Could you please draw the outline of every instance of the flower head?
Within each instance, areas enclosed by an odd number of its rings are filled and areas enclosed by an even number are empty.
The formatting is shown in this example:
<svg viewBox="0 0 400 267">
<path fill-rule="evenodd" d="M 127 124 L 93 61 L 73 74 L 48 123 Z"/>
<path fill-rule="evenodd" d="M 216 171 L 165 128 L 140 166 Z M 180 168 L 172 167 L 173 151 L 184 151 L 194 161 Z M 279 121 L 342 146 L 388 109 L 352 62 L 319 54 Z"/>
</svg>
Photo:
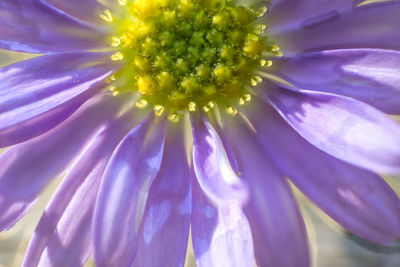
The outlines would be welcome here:
<svg viewBox="0 0 400 267">
<path fill-rule="evenodd" d="M 333 0 L 272 0 L 269 4 L 258 1 L 198 0 L 103 0 L 67 1 L 5 0 L 0 3 L 0 48 L 16 51 L 46 54 L 0 68 L 0 146 L 8 148 L 0 156 L 0 230 L 9 229 L 28 211 L 44 187 L 60 174 L 66 174 L 41 218 L 25 256 L 24 266 L 82 266 L 92 253 L 97 266 L 183 266 L 190 231 L 198 266 L 263 266 L 286 267 L 310 265 L 308 243 L 303 221 L 290 187 L 289 180 L 326 213 L 356 235 L 379 244 L 391 244 L 400 237 L 400 214 L 398 197 L 376 172 L 400 173 L 400 126 L 386 114 L 400 115 L 400 41 L 398 31 L 400 5 L 399 1 L 366 2 Z"/>
</svg>

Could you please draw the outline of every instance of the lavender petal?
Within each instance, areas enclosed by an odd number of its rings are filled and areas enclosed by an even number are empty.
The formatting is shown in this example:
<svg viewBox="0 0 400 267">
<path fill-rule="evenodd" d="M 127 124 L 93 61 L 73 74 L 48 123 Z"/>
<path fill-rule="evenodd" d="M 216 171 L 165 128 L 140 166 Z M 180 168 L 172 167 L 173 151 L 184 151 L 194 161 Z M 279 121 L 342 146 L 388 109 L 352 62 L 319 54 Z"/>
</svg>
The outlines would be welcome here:
<svg viewBox="0 0 400 267">
<path fill-rule="evenodd" d="M 137 253 L 132 267 L 155 266 L 184 266 L 189 233 L 191 208 L 191 189 L 189 175 L 189 169 L 184 141 L 183 123 L 168 125 L 168 133 L 166 137 L 163 159 L 160 170 L 150 189 L 146 209 L 144 212 Z"/>
<path fill-rule="evenodd" d="M 400 51 L 373 49 L 344 49 L 342 50 L 329 50 L 325 51 L 301 54 L 292 58 L 287 58 L 276 62 L 277 70 L 275 74 L 280 77 L 298 87 L 303 89 L 319 91 L 342 95 L 357 99 L 375 107 L 387 113 L 396 114 L 400 114 Z"/>
<path fill-rule="evenodd" d="M 1 35 L 0 42 L 0 48 L 9 50 L 33 53 L 39 53 L 62 52 L 100 49 L 106 46 L 105 39 L 107 32 L 75 18 L 67 15 L 52 8 L 44 1 L 20 0 L 2 0 L 0 3 L 0 31 Z"/>
<path fill-rule="evenodd" d="M 221 141 L 217 133 L 209 123 L 200 117 L 193 117 L 192 127 L 193 129 L 193 161 L 194 171 L 200 186 L 203 191 L 211 201 L 215 202 L 238 201 L 245 202 L 248 197 L 248 191 L 246 186 L 237 176 L 232 169 Z"/>
<path fill-rule="evenodd" d="M 106 9 L 99 1 L 95 0 L 47 0 L 40 2 L 45 6 L 52 10 L 70 18 L 73 19 L 84 22 L 89 23 L 94 26 L 99 25 L 106 23 L 105 21 L 101 19 L 100 14 Z M 115 6 L 115 0 L 114 3 Z"/>
<path fill-rule="evenodd" d="M 229 202 L 217 202 L 211 201 L 203 191 L 195 178 L 192 178 L 193 195 L 192 218 L 191 230 L 193 246 L 195 254 L 197 266 L 202 267 L 214 266 L 219 267 L 230 266 L 234 267 L 251 266 L 255 263 L 252 240 L 252 236 L 248 221 L 242 210 L 240 202 L 231 201 Z"/>
<path fill-rule="evenodd" d="M 400 218 L 399 199 L 390 187 L 377 175 L 344 162 L 333 157 L 314 147 L 295 132 L 272 108 L 260 103 L 255 102 L 245 113 L 259 134 L 254 137 L 259 139 L 265 150 L 274 155 L 274 160 L 281 169 L 295 184 L 305 194 L 330 216 L 349 230 L 366 239 L 381 244 L 393 244 L 400 236 Z"/>
<path fill-rule="evenodd" d="M 22 62 L 0 69 L 0 78 L 2 82 L 0 86 L 0 147 L 4 147 L 27 140 L 44 133 L 57 125 L 67 118 L 89 98 L 100 89 L 94 86 L 104 80 L 113 70 L 103 62 L 107 55 L 102 53 L 74 53 L 72 54 L 49 55 L 36 58 Z M 88 63 L 94 63 L 88 67 Z"/>
<path fill-rule="evenodd" d="M 107 126 L 96 134 L 87 145 L 83 152 L 75 161 L 63 182 L 60 186 L 43 214 L 25 255 L 23 266 L 49 265 L 54 266 L 82 266 L 92 250 L 91 241 L 91 220 L 98 189 L 99 183 L 106 165 L 114 149 L 133 124 L 133 119 L 130 113 L 123 116 L 117 120 L 109 123 Z"/>
<path fill-rule="evenodd" d="M 58 176 L 69 165 L 85 144 L 91 140 L 90 136 L 101 128 L 107 120 L 112 119 L 119 110 L 122 102 L 110 97 L 105 97 L 99 101 L 94 101 L 86 105 L 69 119 L 62 124 L 45 134 L 29 141 L 10 148 L 0 155 L 0 162 L 2 162 L 2 167 L 0 170 L 0 230 L 7 229 L 15 224 L 28 210 L 43 189 L 50 181 Z"/>
<path fill-rule="evenodd" d="M 248 129 L 246 124 L 238 118 L 223 117 L 224 132 L 227 136 L 227 140 L 231 143 L 241 169 L 241 177 L 248 182 L 250 189 L 250 202 L 243 207 L 250 224 L 254 241 L 254 246 L 256 261 L 259 266 L 290 267 L 294 266 L 303 267 L 308 267 L 310 264 L 310 260 L 306 233 L 303 221 L 291 191 L 283 175 L 280 171 L 273 163 L 272 156 L 265 152 L 260 144 L 256 139 L 253 132 Z M 268 121 L 264 122 L 268 125 Z"/>
<path fill-rule="evenodd" d="M 353 99 L 341 96 L 310 91 L 293 92 L 282 88 L 270 93 L 269 100 L 287 122 L 302 136 L 308 141 L 322 150 L 338 158 L 360 167 L 374 171 L 390 173 L 400 172 L 400 125 L 378 110 L 368 105 Z"/>
<path fill-rule="evenodd" d="M 287 8 L 297 14 L 290 19 L 282 18 L 282 22 L 278 19 L 283 11 L 276 12 L 271 8 L 270 12 L 271 16 L 269 23 L 274 25 L 269 28 L 268 36 L 277 42 L 285 55 L 294 55 L 300 52 L 333 49 L 367 47 L 382 48 L 400 50 L 400 36 L 398 26 L 400 22 L 400 3 L 397 1 L 386 1 L 358 6 L 354 5 L 354 1 L 326 1 L 316 4 L 313 1 L 305 0 L 310 3 L 302 7 L 303 1 L 297 1 L 298 5 Z M 286 5 L 293 5 L 292 1 L 286 1 Z M 305 11 L 308 15 L 301 13 Z"/>
<path fill-rule="evenodd" d="M 94 216 L 93 234 L 94 242 L 94 255 L 95 261 L 98 266 L 130 266 L 136 254 L 138 243 L 139 231 L 149 192 L 151 185 L 158 173 L 160 168 L 164 146 L 165 124 L 164 120 L 159 121 L 150 115 L 146 120 L 130 131 L 117 147 L 110 160 L 103 176 L 97 201 Z"/>
</svg>

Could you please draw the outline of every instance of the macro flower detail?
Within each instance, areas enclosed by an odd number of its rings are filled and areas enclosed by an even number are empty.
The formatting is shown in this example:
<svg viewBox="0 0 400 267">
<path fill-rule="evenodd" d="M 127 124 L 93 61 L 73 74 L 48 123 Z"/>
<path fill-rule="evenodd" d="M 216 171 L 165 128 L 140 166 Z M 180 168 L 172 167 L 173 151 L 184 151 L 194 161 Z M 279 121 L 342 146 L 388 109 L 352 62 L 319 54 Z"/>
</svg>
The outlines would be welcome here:
<svg viewBox="0 0 400 267">
<path fill-rule="evenodd" d="M 2 0 L 0 4 L 0 48 L 13 51 L 40 54 L 33 58 L 0 68 L 0 147 L 4 149 L 0 156 L 0 230 L 8 230 L 29 211 L 46 185 L 59 176 L 62 180 L 38 223 L 25 255 L 23 266 L 83 266 L 91 255 L 97 266 L 183 266 L 190 235 L 198 266 L 229 266 L 306 267 L 311 265 L 310 252 L 304 223 L 289 181 L 329 216 L 351 232 L 369 241 L 385 245 L 392 244 L 400 238 L 400 202 L 396 194 L 377 173 L 400 173 L 400 125 L 388 115 L 400 115 L 400 64 L 400 1 L 298 0 L 245 1 L 211 0 Z"/>
</svg>

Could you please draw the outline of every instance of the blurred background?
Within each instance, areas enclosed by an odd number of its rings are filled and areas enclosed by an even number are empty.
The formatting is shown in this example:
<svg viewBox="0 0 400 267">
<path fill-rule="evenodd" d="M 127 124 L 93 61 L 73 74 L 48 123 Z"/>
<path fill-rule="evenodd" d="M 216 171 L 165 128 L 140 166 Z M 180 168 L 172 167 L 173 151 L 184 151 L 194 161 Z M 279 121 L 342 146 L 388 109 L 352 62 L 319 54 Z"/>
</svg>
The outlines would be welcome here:
<svg viewBox="0 0 400 267">
<path fill-rule="evenodd" d="M 400 267 L 400 241 L 395 245 L 389 247 L 379 246 L 359 238 L 346 231 L 321 211 L 314 205 L 303 195 L 293 187 L 299 203 L 306 225 L 312 254 L 313 266 L 318 267 Z M 20 266 L 29 241 L 37 224 L 40 217 L 60 180 L 60 177 L 48 186 L 29 213 L 11 229 L 8 231 L 0 233 L 0 267 L 16 267 Z M 0 67 L 24 59 L 32 57 L 31 55 L 0 50 Z M 384 177 L 400 197 L 400 176 L 394 177 Z M 186 267 L 196 267 L 193 251 L 189 242 L 187 257 L 186 262 Z M 86 266 L 90 267 L 95 266 L 92 259 L 87 262 Z"/>
</svg>

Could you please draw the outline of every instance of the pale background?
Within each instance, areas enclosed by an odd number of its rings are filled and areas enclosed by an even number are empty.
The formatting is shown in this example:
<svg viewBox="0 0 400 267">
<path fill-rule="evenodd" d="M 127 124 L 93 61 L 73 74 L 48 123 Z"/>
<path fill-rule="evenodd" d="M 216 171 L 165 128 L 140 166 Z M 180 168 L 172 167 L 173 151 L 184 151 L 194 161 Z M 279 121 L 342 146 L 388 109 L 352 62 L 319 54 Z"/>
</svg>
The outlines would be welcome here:
<svg viewBox="0 0 400 267">
<path fill-rule="evenodd" d="M 306 224 L 312 250 L 313 266 L 318 267 L 400 267 L 400 242 L 396 245 L 389 247 L 377 246 L 348 233 L 306 199 L 301 193 L 296 190 L 296 194 L 298 198 Z M 59 182 L 59 178 L 51 184 L 43 193 L 32 210 L 19 222 L 13 228 L 6 232 L 0 233 L 0 267 L 16 267 L 20 266 L 28 243 L 42 212 Z M 22 59 L 31 57 L 30 55 L 19 53 L 7 52 L 0 50 L 0 67 Z M 400 177 L 385 177 L 389 184 L 394 188 L 398 195 L 400 195 Z M 186 267 L 194 267 L 195 265 L 193 252 L 189 244 Z M 86 266 L 94 266 L 93 261 L 90 259 Z"/>
</svg>

